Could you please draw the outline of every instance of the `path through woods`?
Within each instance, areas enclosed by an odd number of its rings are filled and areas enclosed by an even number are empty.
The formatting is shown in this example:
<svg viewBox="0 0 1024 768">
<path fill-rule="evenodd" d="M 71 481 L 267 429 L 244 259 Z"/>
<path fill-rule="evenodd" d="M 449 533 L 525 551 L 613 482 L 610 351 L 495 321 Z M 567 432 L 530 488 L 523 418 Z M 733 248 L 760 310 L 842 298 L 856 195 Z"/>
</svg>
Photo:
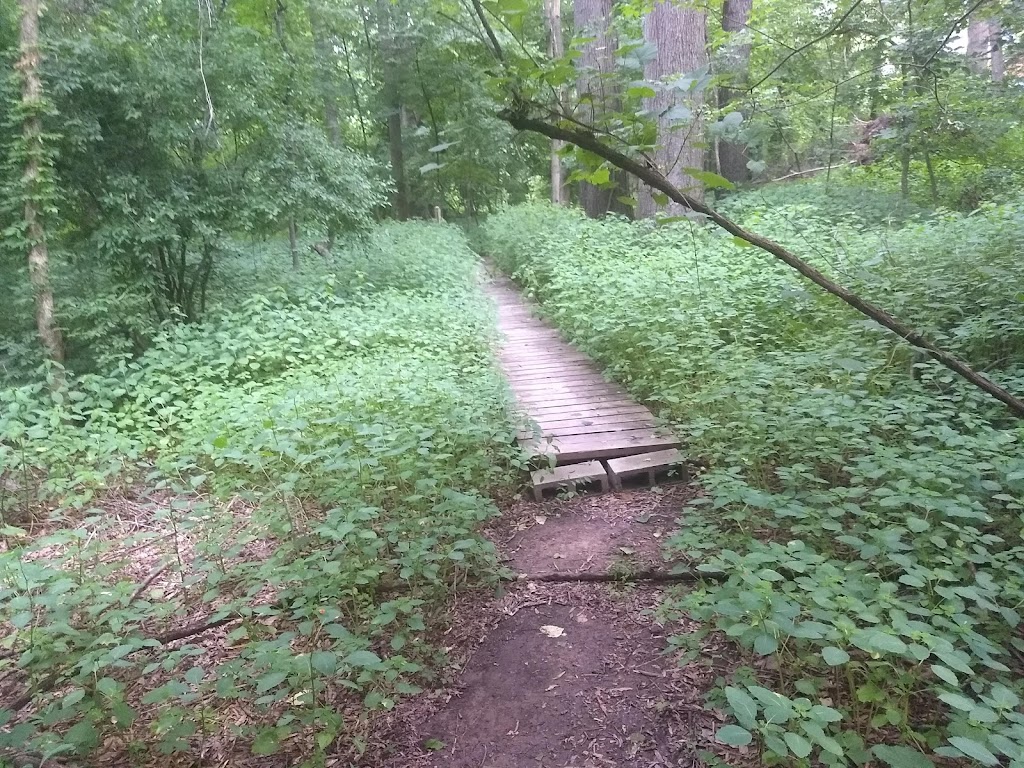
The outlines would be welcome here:
<svg viewBox="0 0 1024 768">
<path fill-rule="evenodd" d="M 665 486 L 556 499 L 542 503 L 518 500 L 485 532 L 518 579 L 494 595 L 463 595 L 454 608 L 452 627 L 444 641 L 452 660 L 448 678 L 437 687 L 399 706 L 391 717 L 370 762 L 389 768 L 540 768 L 630 766 L 649 768 L 705 765 L 698 754 L 711 749 L 734 766 L 753 764 L 753 756 L 717 745 L 713 735 L 722 722 L 702 706 L 715 678 L 727 673 L 730 660 L 721 643 L 709 642 L 695 661 L 681 666 L 676 653 L 668 653 L 668 637 L 693 631 L 693 626 L 661 623 L 656 611 L 668 590 L 683 588 L 632 580 L 634 573 L 672 569 L 662 558 L 662 543 L 674 530 L 697 487 L 679 481 Z"/>
</svg>

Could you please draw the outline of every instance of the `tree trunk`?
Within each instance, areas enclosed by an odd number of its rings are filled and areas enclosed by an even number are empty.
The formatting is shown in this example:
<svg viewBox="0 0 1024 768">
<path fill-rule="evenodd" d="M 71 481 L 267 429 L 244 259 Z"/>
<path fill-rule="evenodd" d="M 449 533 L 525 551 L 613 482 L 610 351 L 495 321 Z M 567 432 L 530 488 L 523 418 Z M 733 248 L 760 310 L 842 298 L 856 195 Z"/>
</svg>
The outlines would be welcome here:
<svg viewBox="0 0 1024 768">
<path fill-rule="evenodd" d="M 901 152 L 900 196 L 905 200 L 909 198 L 909 176 L 911 156 L 909 147 L 904 147 Z"/>
<path fill-rule="evenodd" d="M 590 39 L 583 47 L 577 60 L 577 87 L 579 102 L 578 119 L 586 125 L 597 125 L 605 113 L 619 111 L 619 98 L 611 78 L 615 68 L 617 39 L 610 27 L 614 5 L 614 0 L 575 0 L 574 17 L 576 36 Z M 615 185 L 608 187 L 598 187 L 586 182 L 581 182 L 579 193 L 580 203 L 588 217 L 599 218 L 609 212 L 632 214 L 631 206 L 618 199 L 629 195 L 628 176 L 617 170 L 611 175 Z"/>
<path fill-rule="evenodd" d="M 400 220 L 407 220 L 410 216 L 407 183 L 405 173 L 402 122 L 402 106 L 398 67 L 397 45 L 389 0 L 378 0 L 378 24 L 380 40 L 379 47 L 381 55 L 382 97 L 387 113 L 387 131 L 390 161 L 394 186 L 392 202 L 395 217 Z"/>
<path fill-rule="evenodd" d="M 21 21 L 20 38 L 20 59 L 16 66 L 22 77 L 22 106 L 25 115 L 22 127 L 26 162 L 22 181 L 24 186 L 24 223 L 29 247 L 28 256 L 29 275 L 34 295 L 36 328 L 40 339 L 50 359 L 56 362 L 63 362 L 65 355 L 63 336 L 54 319 L 54 299 L 49 277 L 48 250 L 40 202 L 44 156 L 43 133 L 41 117 L 43 94 L 40 76 L 39 26 L 40 0 L 20 0 Z"/>
<path fill-rule="evenodd" d="M 294 215 L 288 220 L 288 230 L 290 251 L 293 270 L 298 271 L 301 267 L 298 249 L 297 234 L 297 225 Z"/>
<path fill-rule="evenodd" d="M 673 186 L 697 200 L 703 200 L 703 186 L 686 173 L 686 169 L 702 170 L 704 157 L 701 112 L 704 94 L 692 89 L 684 94 L 660 81 L 680 75 L 691 74 L 707 64 L 705 16 L 703 11 L 679 5 L 669 0 L 658 0 L 644 19 L 644 38 L 657 47 L 657 53 L 645 66 L 645 79 L 652 83 L 659 94 L 648 101 L 647 108 L 657 122 L 657 144 L 654 154 L 654 164 Z M 648 187 L 642 185 L 639 196 L 638 215 L 645 218 L 653 216 L 658 208 Z M 681 120 L 671 112 L 678 107 L 689 109 L 691 115 L 688 120 Z M 686 209 L 673 200 L 667 210 L 672 215 L 682 215 Z"/>
<path fill-rule="evenodd" d="M 923 154 L 929 181 L 932 203 L 937 206 L 939 199 L 938 185 L 936 176 L 931 158 L 931 153 L 926 149 Z"/>
<path fill-rule="evenodd" d="M 1001 43 L 1001 26 L 998 20 L 973 15 L 969 24 L 966 54 L 969 68 L 977 74 L 983 74 L 987 71 L 993 81 L 1001 82 L 1005 75 L 1005 65 Z"/>
<path fill-rule="evenodd" d="M 331 64 L 335 57 L 328 32 L 324 28 L 323 22 L 319 7 L 319 0 L 309 0 L 307 10 L 316 61 L 319 84 L 323 101 L 325 128 L 328 139 L 331 145 L 336 148 L 341 147 L 338 89 L 335 80 L 335 71 Z"/>
<path fill-rule="evenodd" d="M 731 86 L 741 86 L 746 82 L 751 48 L 750 43 L 745 42 L 738 44 L 729 44 L 722 50 L 719 68 L 722 73 L 729 76 L 729 85 L 721 86 L 718 90 L 718 107 L 723 110 L 739 98 L 742 92 Z M 732 139 L 722 139 L 718 142 L 717 151 L 719 174 L 734 183 L 749 181 L 751 177 L 747 164 L 748 160 L 745 143 Z M 724 0 L 722 10 L 722 28 L 727 33 L 743 33 L 749 21 L 753 0 Z"/>
<path fill-rule="evenodd" d="M 548 52 L 549 58 L 554 60 L 564 57 L 564 43 L 562 33 L 561 6 L 561 0 L 544 0 L 544 5 L 549 37 Z M 563 146 L 562 142 L 552 139 L 551 146 L 550 170 L 551 182 L 551 199 L 555 204 L 566 205 L 568 201 L 568 190 L 564 183 L 564 175 L 561 157 L 559 153 Z M 564 106 L 564 94 L 560 88 L 556 95 L 559 108 Z"/>
</svg>

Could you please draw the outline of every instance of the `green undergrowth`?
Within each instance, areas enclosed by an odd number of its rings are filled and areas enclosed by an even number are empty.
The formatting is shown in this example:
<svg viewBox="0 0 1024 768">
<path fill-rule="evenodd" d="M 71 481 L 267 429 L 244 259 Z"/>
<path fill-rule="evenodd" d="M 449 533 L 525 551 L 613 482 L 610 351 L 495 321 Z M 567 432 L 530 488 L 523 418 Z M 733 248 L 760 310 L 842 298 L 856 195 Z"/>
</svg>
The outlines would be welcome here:
<svg viewBox="0 0 1024 768">
<path fill-rule="evenodd" d="M 475 530 L 497 511 L 489 496 L 509 483 L 514 441 L 506 416 L 506 388 L 490 362 L 493 317 L 475 284 L 477 261 L 456 228 L 418 224 L 389 225 L 338 253 L 332 264 L 275 279 L 272 270 L 238 266 L 219 289 L 235 286 L 245 298 L 223 302 L 205 324 L 171 326 L 137 361 L 122 357 L 107 373 L 76 378 L 56 394 L 44 382 L 0 391 L 0 499 L 7 550 L 0 555 L 0 615 L 10 630 L 1 642 L 0 675 L 33 692 L 28 709 L 0 708 L 0 746 L 87 753 L 101 744 L 120 743 L 142 763 L 160 752 L 197 752 L 215 735 L 243 742 L 259 755 L 290 749 L 312 766 L 331 753 L 359 747 L 367 716 L 432 678 L 443 656 L 431 639 L 452 589 L 494 582 L 498 571 L 494 550 Z M 166 643 L 168 631 L 233 618 L 227 629 Z M 43 508 L 54 510 L 45 535 L 33 535 Z M 227 713 L 239 705 L 249 714 L 241 727 Z"/>
<path fill-rule="evenodd" d="M 490 219 L 480 236 L 485 250 L 537 300 L 551 321 L 675 424 L 694 454 L 710 464 L 702 479 L 705 496 L 683 512 L 684 529 L 669 544 L 668 555 L 719 578 L 668 601 L 670 615 L 688 614 L 734 641 L 744 664 L 710 702 L 729 711 L 737 722 L 721 729 L 718 740 L 735 745 L 755 744 L 766 765 L 880 765 L 915 768 L 940 764 L 1024 766 L 1021 606 L 1024 601 L 1022 426 L 1004 408 L 934 364 L 917 358 L 908 346 L 763 254 L 709 227 L 586 220 L 575 212 L 539 205 L 509 209 Z M 724 208 L 754 230 L 782 241 L 842 282 L 886 307 L 1018 394 L 1024 393 L 1023 208 L 1019 205 L 992 206 L 968 216 L 909 211 L 894 199 L 850 189 L 829 196 L 819 182 L 772 188 L 727 199 Z M 673 640 L 687 648 L 703 633 Z"/>
</svg>

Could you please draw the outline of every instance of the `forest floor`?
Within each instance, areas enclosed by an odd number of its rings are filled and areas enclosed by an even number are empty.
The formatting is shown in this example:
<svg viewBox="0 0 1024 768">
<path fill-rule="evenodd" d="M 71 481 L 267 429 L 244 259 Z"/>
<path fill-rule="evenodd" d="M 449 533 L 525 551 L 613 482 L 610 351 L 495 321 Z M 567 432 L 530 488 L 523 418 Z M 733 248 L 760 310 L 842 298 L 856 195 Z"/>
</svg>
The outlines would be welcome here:
<svg viewBox="0 0 1024 768">
<path fill-rule="evenodd" d="M 609 766 L 642 766 L 646 768 L 705 766 L 700 752 L 712 751 L 734 767 L 756 762 L 753 755 L 716 744 L 714 735 L 722 720 L 703 708 L 706 693 L 733 663 L 722 642 L 707 641 L 694 661 L 682 664 L 667 637 L 694 631 L 694 625 L 662 623 L 657 610 L 667 586 L 631 579 L 631 575 L 655 567 L 668 570 L 661 557 L 661 540 L 671 533 L 695 487 L 681 484 L 669 487 L 584 496 L 541 503 L 517 502 L 486 532 L 518 580 L 490 599 L 475 595 L 456 601 L 448 646 L 451 661 L 447 676 L 437 687 L 405 701 L 381 725 L 362 764 L 393 768 L 594 768 Z"/>
</svg>

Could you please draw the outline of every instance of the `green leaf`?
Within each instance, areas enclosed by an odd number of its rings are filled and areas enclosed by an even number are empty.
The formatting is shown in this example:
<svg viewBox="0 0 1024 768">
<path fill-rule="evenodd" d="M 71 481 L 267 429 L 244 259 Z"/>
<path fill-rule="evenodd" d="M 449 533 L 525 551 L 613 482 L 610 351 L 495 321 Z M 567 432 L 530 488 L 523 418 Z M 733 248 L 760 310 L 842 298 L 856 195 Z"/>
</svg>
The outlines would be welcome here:
<svg viewBox="0 0 1024 768">
<path fill-rule="evenodd" d="M 986 766 L 993 766 L 998 765 L 999 761 L 997 757 L 982 744 L 972 739 L 966 737 L 958 736 L 949 738 L 949 743 L 958 749 L 965 755 L 981 763 Z"/>
<path fill-rule="evenodd" d="M 850 659 L 850 655 L 844 650 L 833 646 L 829 646 L 822 649 L 822 656 L 826 664 L 830 666 L 836 666 L 846 664 Z"/>
<path fill-rule="evenodd" d="M 899 638 L 893 635 L 877 629 L 861 630 L 852 635 L 850 642 L 857 647 L 870 653 L 886 653 L 901 654 L 907 651 L 907 645 Z"/>
<path fill-rule="evenodd" d="M 776 637 L 767 633 L 763 633 L 756 636 L 754 642 L 754 651 L 758 654 L 764 656 L 774 653 L 778 648 L 778 641 Z"/>
<path fill-rule="evenodd" d="M 725 694 L 734 715 L 741 725 L 747 728 L 754 728 L 757 711 L 757 705 L 753 699 L 744 691 L 732 686 L 725 688 Z"/>
<path fill-rule="evenodd" d="M 735 189 L 735 185 L 727 179 L 715 173 L 696 168 L 685 168 L 684 172 L 694 179 L 702 183 L 705 188 L 712 189 Z"/>
<path fill-rule="evenodd" d="M 87 721 L 80 721 L 70 728 L 65 735 L 65 739 L 75 744 L 78 750 L 84 752 L 90 751 L 98 745 L 99 741 L 99 733 L 93 724 Z"/>
<path fill-rule="evenodd" d="M 330 675 L 334 674 L 337 668 L 337 657 L 335 653 L 327 651 L 314 651 L 311 656 L 311 667 L 322 675 Z"/>
<path fill-rule="evenodd" d="M 944 692 L 939 694 L 938 698 L 942 701 L 954 708 L 963 711 L 969 711 L 978 705 L 975 701 L 958 693 L 950 692 Z"/>
<path fill-rule="evenodd" d="M 270 727 L 260 730 L 253 742 L 252 747 L 252 752 L 257 755 L 268 755 L 276 753 L 280 747 L 280 735 L 277 728 Z"/>
<path fill-rule="evenodd" d="M 730 724 L 723 727 L 717 731 L 716 738 L 720 743 L 730 746 L 744 746 L 749 745 L 752 741 L 752 736 L 749 731 L 739 726 Z"/>
<path fill-rule="evenodd" d="M 277 687 L 287 679 L 287 672 L 281 671 L 276 671 L 267 674 L 260 678 L 257 684 L 256 691 L 259 694 L 263 694 L 272 689 Z"/>
<path fill-rule="evenodd" d="M 787 731 L 784 735 L 784 739 L 787 745 L 796 757 L 801 758 L 807 757 L 812 752 L 812 745 L 806 738 L 796 733 Z"/>
<path fill-rule="evenodd" d="M 955 673 L 951 670 L 941 665 L 933 664 L 930 668 L 935 675 L 945 682 L 952 686 L 957 687 L 959 686 L 959 681 Z"/>
<path fill-rule="evenodd" d="M 904 746 L 878 745 L 872 748 L 872 754 L 892 768 L 935 768 L 934 762 L 929 758 L 917 750 Z"/>
<path fill-rule="evenodd" d="M 381 659 L 373 652 L 366 650 L 352 652 L 344 659 L 344 663 L 356 667 L 375 667 L 381 664 Z"/>
</svg>

